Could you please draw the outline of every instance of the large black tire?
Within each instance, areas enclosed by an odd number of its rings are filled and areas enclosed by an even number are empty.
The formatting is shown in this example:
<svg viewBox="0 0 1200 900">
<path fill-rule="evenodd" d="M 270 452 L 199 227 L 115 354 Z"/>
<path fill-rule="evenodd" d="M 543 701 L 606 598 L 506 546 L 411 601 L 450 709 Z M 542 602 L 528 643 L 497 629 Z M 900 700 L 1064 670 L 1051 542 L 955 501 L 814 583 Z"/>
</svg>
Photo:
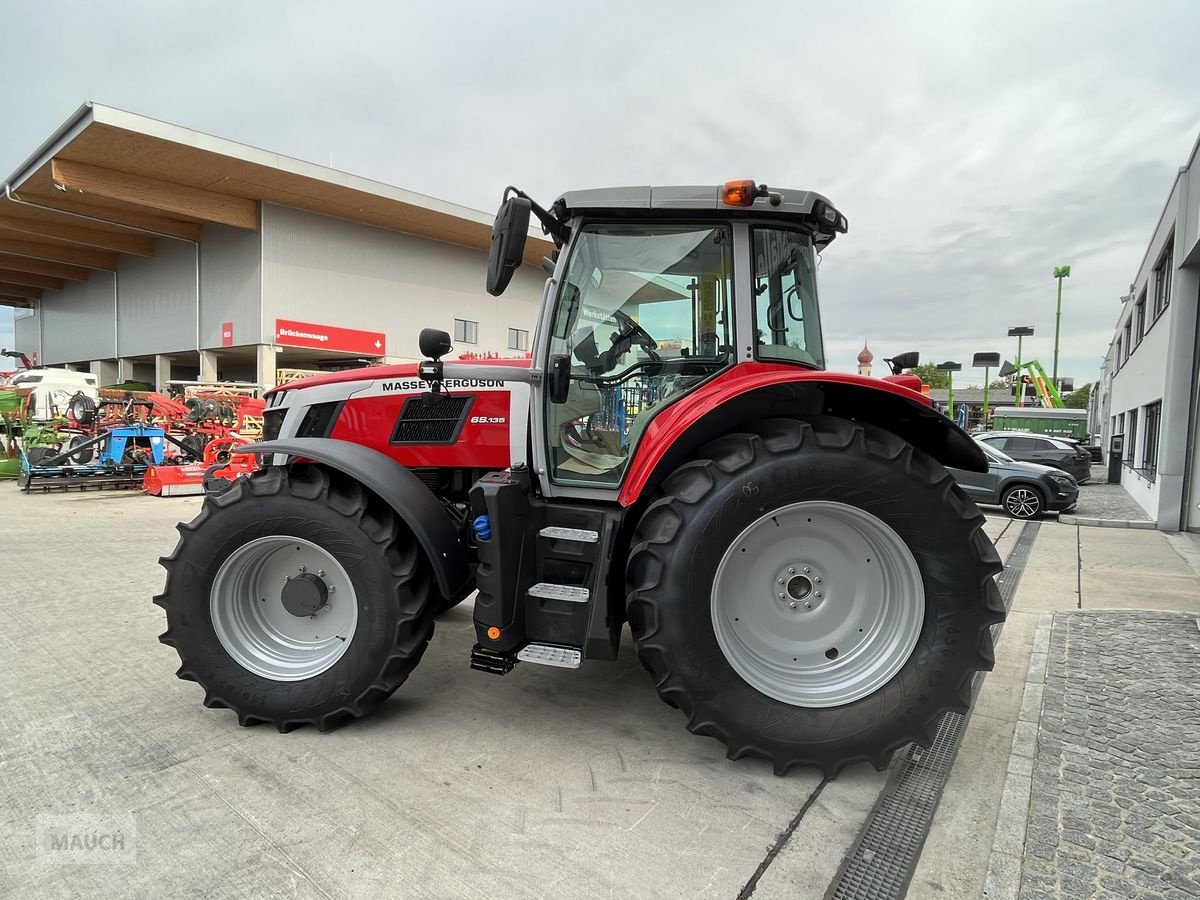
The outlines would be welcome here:
<svg viewBox="0 0 1200 900">
<path fill-rule="evenodd" d="M 80 434 L 75 434 L 68 440 L 66 448 L 69 451 L 74 451 L 69 458 L 70 463 L 82 466 L 91 463 L 95 456 L 95 449 L 96 445 L 91 445 L 80 450 L 74 449 L 92 438 L 88 435 Z"/>
<path fill-rule="evenodd" d="M 895 750 L 913 741 L 928 746 L 943 713 L 968 710 L 973 673 L 991 668 L 994 660 L 990 626 L 1004 618 L 1004 608 L 992 576 L 1003 568 L 992 543 L 983 532 L 984 517 L 941 465 L 886 430 L 826 416 L 807 420 L 766 420 L 749 433 L 728 434 L 701 448 L 697 459 L 680 467 L 663 483 L 662 496 L 648 507 L 638 525 L 627 568 L 629 619 L 641 660 L 652 675 L 662 699 L 686 714 L 690 731 L 722 740 L 732 760 L 751 755 L 771 761 L 777 775 L 810 764 L 832 777 L 847 764 L 865 760 L 884 769 Z M 803 501 L 835 501 L 872 513 L 904 541 L 919 567 L 926 608 L 914 650 L 894 677 L 872 693 L 844 705 L 820 708 L 796 706 L 761 694 L 737 674 L 718 643 L 709 606 L 718 563 L 745 528 L 771 511 Z"/>
<path fill-rule="evenodd" d="M 325 732 L 370 713 L 402 684 L 420 660 L 432 635 L 437 593 L 429 565 L 411 532 L 399 522 L 391 509 L 352 480 L 316 466 L 300 465 L 286 469 L 273 467 L 239 479 L 225 492 L 207 497 L 199 515 L 192 522 L 179 525 L 180 539 L 173 553 L 159 561 L 167 571 L 165 590 L 153 601 L 165 609 L 168 627 L 159 640 L 178 651 L 182 664 L 176 676 L 203 686 L 205 707 L 234 709 L 241 725 L 271 723 L 282 733 L 308 723 Z M 336 559 L 350 576 L 357 597 L 358 617 L 353 636 L 340 658 L 324 672 L 300 681 L 272 680 L 243 667 L 228 653 L 215 631 L 210 610 L 210 590 L 219 569 L 236 549 L 257 538 L 280 534 L 313 542 Z"/>
</svg>

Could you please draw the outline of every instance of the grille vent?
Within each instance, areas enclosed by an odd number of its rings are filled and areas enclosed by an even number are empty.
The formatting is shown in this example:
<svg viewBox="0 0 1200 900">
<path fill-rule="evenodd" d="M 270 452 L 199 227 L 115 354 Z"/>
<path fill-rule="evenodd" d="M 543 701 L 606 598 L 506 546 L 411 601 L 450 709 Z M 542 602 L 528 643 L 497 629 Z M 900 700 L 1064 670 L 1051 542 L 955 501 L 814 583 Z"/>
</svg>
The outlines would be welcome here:
<svg viewBox="0 0 1200 900">
<path fill-rule="evenodd" d="M 471 395 L 455 396 L 435 396 L 410 397 L 403 406 L 391 440 L 392 444 L 441 444 L 452 443 L 457 439 L 473 399 Z"/>
</svg>

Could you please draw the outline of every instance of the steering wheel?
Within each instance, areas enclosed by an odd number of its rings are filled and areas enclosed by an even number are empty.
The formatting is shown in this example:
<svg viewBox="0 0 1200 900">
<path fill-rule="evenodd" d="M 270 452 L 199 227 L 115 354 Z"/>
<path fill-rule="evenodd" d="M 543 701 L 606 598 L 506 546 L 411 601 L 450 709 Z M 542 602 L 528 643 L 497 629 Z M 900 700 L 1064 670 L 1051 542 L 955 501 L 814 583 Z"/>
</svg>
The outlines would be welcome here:
<svg viewBox="0 0 1200 900">
<path fill-rule="evenodd" d="M 613 310 L 612 315 L 621 327 L 621 332 L 613 337 L 614 348 L 623 341 L 627 341 L 631 344 L 636 344 L 643 348 L 652 361 L 661 363 L 661 356 L 657 353 L 658 345 L 656 341 L 642 326 L 621 310 Z"/>
</svg>

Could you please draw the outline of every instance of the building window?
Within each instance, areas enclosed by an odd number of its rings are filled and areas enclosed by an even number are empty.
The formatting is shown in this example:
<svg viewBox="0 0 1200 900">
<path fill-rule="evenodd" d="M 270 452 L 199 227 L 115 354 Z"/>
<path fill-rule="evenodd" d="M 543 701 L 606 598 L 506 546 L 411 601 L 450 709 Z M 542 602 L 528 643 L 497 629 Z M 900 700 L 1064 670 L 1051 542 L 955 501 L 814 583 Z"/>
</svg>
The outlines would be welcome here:
<svg viewBox="0 0 1200 900">
<path fill-rule="evenodd" d="M 1119 370 L 1123 364 L 1122 353 L 1122 340 L 1119 336 L 1116 343 L 1115 364 L 1117 369 Z"/>
<path fill-rule="evenodd" d="M 1132 333 L 1132 319 L 1127 321 L 1124 328 L 1123 339 L 1125 350 L 1125 359 L 1127 360 L 1131 355 L 1133 350 Z"/>
<path fill-rule="evenodd" d="M 1127 412 L 1127 427 L 1125 445 L 1125 453 L 1124 460 L 1125 464 L 1131 468 L 1135 466 L 1135 451 L 1137 438 L 1138 412 L 1136 408 Z"/>
<path fill-rule="evenodd" d="M 1136 323 L 1136 340 L 1139 345 L 1143 338 L 1145 333 L 1146 317 L 1146 304 L 1147 298 L 1144 290 L 1137 302 L 1135 313 Z"/>
<path fill-rule="evenodd" d="M 529 332 L 525 330 L 510 328 L 508 330 L 508 349 L 512 350 L 525 351 L 529 350 Z"/>
<path fill-rule="evenodd" d="M 1173 242 L 1174 238 L 1173 233 L 1167 238 L 1166 247 L 1154 269 L 1155 291 L 1153 314 L 1155 319 L 1166 309 L 1170 302 L 1173 262 Z"/>
<path fill-rule="evenodd" d="M 1144 443 L 1142 463 L 1142 470 L 1150 480 L 1154 480 L 1156 476 L 1161 412 L 1161 401 L 1144 407 Z"/>
<path fill-rule="evenodd" d="M 454 319 L 454 341 L 462 343 L 469 343 L 474 344 L 478 343 L 478 323 L 470 320 Z"/>
</svg>

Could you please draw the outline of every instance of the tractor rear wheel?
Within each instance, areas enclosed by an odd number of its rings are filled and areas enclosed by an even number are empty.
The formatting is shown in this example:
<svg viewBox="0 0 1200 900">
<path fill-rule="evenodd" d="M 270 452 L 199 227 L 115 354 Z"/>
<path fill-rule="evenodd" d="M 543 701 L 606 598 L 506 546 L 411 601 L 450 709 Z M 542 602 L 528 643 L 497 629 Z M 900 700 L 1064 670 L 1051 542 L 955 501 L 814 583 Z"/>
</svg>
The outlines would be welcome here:
<svg viewBox="0 0 1200 900">
<path fill-rule="evenodd" d="M 237 480 L 225 491 L 209 497 L 195 520 L 178 526 L 181 537 L 173 553 L 160 561 L 168 572 L 164 589 L 154 602 L 166 610 L 168 629 L 159 639 L 179 652 L 182 664 L 176 675 L 204 687 L 206 707 L 234 709 L 241 725 L 271 723 L 283 733 L 306 723 L 325 731 L 364 716 L 394 692 L 417 665 L 431 637 L 438 593 L 428 564 L 415 539 L 390 508 L 349 479 L 314 465 L 270 468 Z"/>
<path fill-rule="evenodd" d="M 642 663 L 650 670 L 663 700 L 687 714 L 689 730 L 723 740 L 732 759 L 748 755 L 768 759 L 780 775 L 799 765 L 815 765 L 831 777 L 846 765 L 863 759 L 883 769 L 895 750 L 912 741 L 928 745 L 943 713 L 968 709 L 973 673 L 991 668 L 994 661 L 990 627 L 1005 615 L 993 576 L 1002 566 L 982 527 L 985 519 L 941 465 L 886 430 L 835 418 L 815 417 L 806 421 L 766 420 L 749 432 L 719 437 L 664 481 L 662 497 L 649 506 L 639 523 L 628 565 L 629 617 Z"/>
</svg>

